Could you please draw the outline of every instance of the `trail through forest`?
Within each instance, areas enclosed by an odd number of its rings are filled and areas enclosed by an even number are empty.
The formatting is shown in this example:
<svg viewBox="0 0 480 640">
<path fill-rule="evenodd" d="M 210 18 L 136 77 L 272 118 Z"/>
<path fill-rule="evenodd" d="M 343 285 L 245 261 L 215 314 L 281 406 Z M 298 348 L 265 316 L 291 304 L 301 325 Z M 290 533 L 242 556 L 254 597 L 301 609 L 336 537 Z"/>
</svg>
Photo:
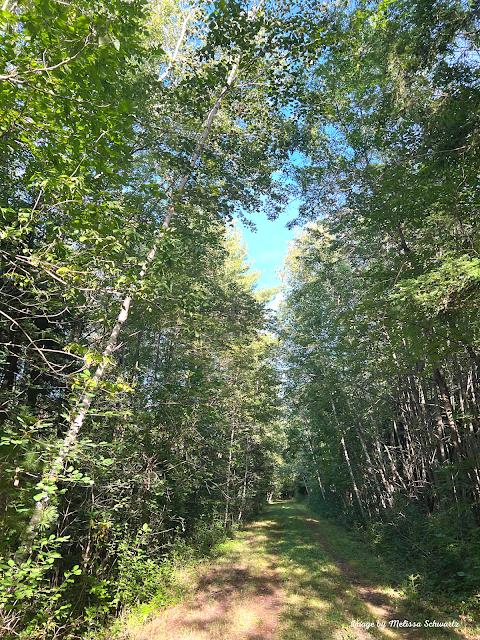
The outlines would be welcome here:
<svg viewBox="0 0 480 640">
<path fill-rule="evenodd" d="M 426 627 L 426 619 L 469 626 L 480 613 L 480 147 L 480 3 L 466 0 L 211 0 L 28 0 L 3 0 L 0 13 L 0 634 L 8 640 L 90 639 L 137 612 L 130 638 L 293 639 L 391 637 L 430 638 L 459 636 L 460 631 Z M 264 289 L 239 230 L 281 218 L 295 234 L 280 268 L 281 289 Z M 249 522 L 269 496 L 307 496 L 309 506 L 332 519 L 323 521 L 298 502 L 278 502 L 211 557 L 236 522 Z M 273 261 L 274 233 L 259 234 L 262 254 Z M 386 627 L 391 619 L 420 624 L 417 630 Z M 332 523 L 356 528 L 352 536 Z"/>
<path fill-rule="evenodd" d="M 377 638 L 405 639 L 480 638 L 472 629 L 467 629 L 461 617 L 453 611 L 428 610 L 413 603 L 391 586 L 390 572 L 364 543 L 354 540 L 330 521 L 321 519 L 300 503 L 288 501 L 271 504 L 260 519 L 252 523 L 223 546 L 221 556 L 200 575 L 194 597 L 161 612 L 145 625 L 131 621 L 125 632 L 129 640 L 345 640 Z M 460 625 L 459 630 L 425 626 L 434 619 L 437 623 L 455 621 Z M 402 628 L 389 625 L 392 620 L 421 623 L 419 628 Z"/>
</svg>

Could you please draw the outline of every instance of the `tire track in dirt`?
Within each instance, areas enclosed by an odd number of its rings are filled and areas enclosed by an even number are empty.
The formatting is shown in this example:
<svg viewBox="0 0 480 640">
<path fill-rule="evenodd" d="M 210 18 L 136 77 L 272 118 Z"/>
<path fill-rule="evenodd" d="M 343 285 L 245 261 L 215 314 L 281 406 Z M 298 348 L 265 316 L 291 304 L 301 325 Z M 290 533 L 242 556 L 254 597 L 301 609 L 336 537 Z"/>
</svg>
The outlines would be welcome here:
<svg viewBox="0 0 480 640">
<path fill-rule="evenodd" d="M 451 631 L 419 629 L 393 629 L 388 627 L 389 619 L 405 620 L 409 617 L 395 599 L 367 580 L 340 555 L 326 532 L 322 530 L 322 522 L 302 506 L 290 502 L 272 505 L 263 517 L 237 534 L 236 539 L 223 545 L 221 556 L 197 576 L 195 596 L 159 612 L 149 623 L 129 625 L 122 637 L 129 640 L 371 640 L 375 639 L 401 640 L 480 639 Z M 386 623 L 386 628 L 365 629 L 350 626 L 351 620 L 367 621 L 373 619 Z"/>
<path fill-rule="evenodd" d="M 193 598 L 159 613 L 153 620 L 139 628 L 129 630 L 126 637 L 130 640 L 278 640 L 279 618 L 283 603 L 281 579 L 274 558 L 262 551 L 263 541 L 262 522 L 251 524 L 242 534 L 242 540 L 237 543 L 235 552 L 229 555 L 226 560 L 213 564 L 199 577 L 196 594 Z"/>
<path fill-rule="evenodd" d="M 349 583 L 352 589 L 363 602 L 371 615 L 385 624 L 385 629 L 377 629 L 385 638 L 411 640 L 423 640 L 426 636 L 426 628 L 388 628 L 389 620 L 410 620 L 411 616 L 403 608 L 396 606 L 390 597 L 364 578 L 360 578 L 357 571 L 346 562 L 319 531 L 319 521 L 308 517 L 306 513 L 295 507 L 297 513 L 304 521 L 316 539 L 339 570 Z M 428 638 L 442 640 L 450 638 L 467 638 L 461 630 L 439 628 L 434 630 L 435 637 L 429 629 Z M 469 640 L 480 640 L 480 636 L 468 635 Z"/>
</svg>

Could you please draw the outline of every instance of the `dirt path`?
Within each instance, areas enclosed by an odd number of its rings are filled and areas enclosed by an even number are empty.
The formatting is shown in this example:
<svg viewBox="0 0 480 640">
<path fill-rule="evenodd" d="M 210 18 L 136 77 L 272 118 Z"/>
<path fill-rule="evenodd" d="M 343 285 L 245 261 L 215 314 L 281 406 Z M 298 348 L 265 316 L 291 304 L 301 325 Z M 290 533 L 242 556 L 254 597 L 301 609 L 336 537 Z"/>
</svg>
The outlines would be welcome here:
<svg viewBox="0 0 480 640">
<path fill-rule="evenodd" d="M 162 612 L 149 623 L 143 626 L 129 629 L 127 636 L 130 640 L 272 640 L 278 639 L 279 617 L 283 602 L 281 578 L 275 557 L 267 548 L 269 527 L 274 523 L 264 519 L 250 525 L 233 540 L 222 546 L 222 557 L 199 576 L 196 593 L 193 598 Z"/>
<path fill-rule="evenodd" d="M 199 576 L 195 595 L 181 604 L 162 611 L 148 624 L 130 626 L 124 637 L 133 640 L 369 640 L 376 638 L 395 640 L 435 640 L 458 639 L 480 640 L 480 634 L 426 627 L 425 620 L 464 622 L 454 612 L 408 610 L 405 599 L 387 583 L 384 568 L 372 552 L 359 542 L 351 541 L 335 524 L 320 520 L 306 508 L 290 501 L 271 505 L 262 518 L 237 534 L 236 538 L 222 546 L 222 556 Z M 417 629 L 390 627 L 389 620 L 417 622 L 423 625 Z"/>
<path fill-rule="evenodd" d="M 307 598 L 308 604 L 302 611 L 302 616 L 295 616 L 299 608 L 298 599 L 290 604 L 284 617 L 285 627 L 282 634 L 282 640 L 305 640 L 365 638 L 379 638 L 395 640 L 433 640 L 460 639 L 480 640 L 480 635 L 467 631 L 465 621 L 452 609 L 448 611 L 433 608 L 427 609 L 406 599 L 399 591 L 393 588 L 388 577 L 389 570 L 367 545 L 353 539 L 331 521 L 321 519 L 304 506 L 293 502 L 281 505 L 282 510 L 287 513 L 284 525 L 283 553 L 298 569 L 293 568 L 290 577 L 292 586 L 287 591 L 287 601 L 292 599 L 291 593 L 301 593 L 303 598 Z M 438 623 L 454 621 L 461 626 L 457 630 L 426 626 L 434 620 Z M 391 626 L 392 619 L 400 625 L 405 622 L 419 624 L 419 628 Z M 296 577 L 300 568 L 309 577 Z M 315 617 L 314 610 L 320 611 Z"/>
</svg>

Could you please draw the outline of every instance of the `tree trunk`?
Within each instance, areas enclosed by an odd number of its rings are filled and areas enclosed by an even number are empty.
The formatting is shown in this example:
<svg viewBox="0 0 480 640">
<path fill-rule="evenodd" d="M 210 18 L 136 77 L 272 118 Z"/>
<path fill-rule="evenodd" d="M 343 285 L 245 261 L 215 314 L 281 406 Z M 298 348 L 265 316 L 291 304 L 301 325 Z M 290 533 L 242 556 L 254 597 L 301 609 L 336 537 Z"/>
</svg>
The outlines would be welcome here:
<svg viewBox="0 0 480 640">
<path fill-rule="evenodd" d="M 394 461 L 389 450 L 387 445 L 385 444 L 384 443 L 384 448 L 387 454 L 390 463 L 390 467 L 392 472 L 392 476 L 397 479 L 404 490 L 407 491 L 407 488 L 404 482 L 397 469 Z M 377 438 L 377 446 L 380 446 L 378 440 Z"/>
<path fill-rule="evenodd" d="M 98 389 L 98 385 L 110 361 L 110 357 L 116 347 L 119 333 L 129 314 L 130 307 L 135 291 L 133 287 L 131 291 L 124 299 L 114 327 L 111 333 L 99 364 L 87 387 L 69 416 L 69 425 L 58 454 L 44 478 L 42 485 L 52 490 L 57 478 L 63 467 L 82 427 L 87 414 Z M 231 90 L 237 78 L 242 56 L 241 52 L 235 60 L 225 84 L 215 101 L 207 117 L 203 131 L 197 143 L 190 161 L 190 168 L 180 179 L 176 192 L 177 195 L 182 193 L 193 171 L 197 165 L 216 116 L 225 98 Z M 17 564 L 22 562 L 31 551 L 32 545 L 42 519 L 43 514 L 50 503 L 50 492 L 44 491 L 43 497 L 37 502 L 33 513 L 22 537 L 20 545 L 15 557 Z M 157 239 L 148 253 L 138 278 L 138 285 L 144 279 L 156 253 L 158 245 L 163 235 L 169 228 L 171 220 L 174 214 L 173 204 L 168 211 Z M 250 19 L 254 18 L 263 4 L 263 0 L 251 12 Z"/>
<path fill-rule="evenodd" d="M 445 426 L 444 424 L 442 415 L 439 407 L 438 396 L 435 388 L 434 393 L 434 398 L 435 402 L 434 406 L 434 410 L 437 427 L 436 431 L 437 447 L 439 455 L 439 459 L 442 464 L 446 461 L 446 454 L 444 442 L 444 430 Z"/>
<path fill-rule="evenodd" d="M 308 433 L 307 436 L 307 442 L 308 442 L 312 457 L 315 466 L 315 470 L 317 479 L 322 495 L 323 499 L 325 499 L 325 493 L 321 479 L 320 475 L 317 461 L 311 441 L 310 435 Z"/>
<path fill-rule="evenodd" d="M 309 491 L 307 482 L 307 478 L 306 474 L 303 474 L 303 479 L 306 492 L 307 496 L 309 496 Z"/>
<path fill-rule="evenodd" d="M 379 500 L 384 511 L 386 508 L 386 504 L 377 478 L 376 471 L 373 466 L 372 461 L 367 448 L 365 440 L 360 423 L 358 423 L 357 431 L 361 444 L 367 463 L 368 467 L 368 471 L 372 478 L 376 489 L 376 493 Z M 378 514 L 378 507 L 377 512 Z"/>
<path fill-rule="evenodd" d="M 376 469 L 375 469 L 370 456 L 366 442 L 364 429 L 360 419 L 357 418 L 356 422 L 358 435 L 367 461 L 369 472 L 372 478 L 376 489 L 376 493 L 384 511 L 387 507 L 382 489 L 378 481 Z M 385 488 L 386 496 L 391 508 L 393 505 L 390 494 L 388 483 L 386 479 L 386 474 L 380 449 L 377 445 L 378 459 L 378 469 L 383 485 Z M 354 405 L 356 415 L 359 416 L 360 412 L 356 402 Z M 371 411 L 369 411 L 372 422 L 375 426 L 374 418 Z"/>
<path fill-rule="evenodd" d="M 364 509 L 361 499 L 360 493 L 354 476 L 349 457 L 345 442 L 343 435 L 341 440 L 344 456 L 346 460 L 354 491 L 360 510 L 364 520 L 367 521 L 366 515 Z"/>
<path fill-rule="evenodd" d="M 343 435 L 340 441 L 342 445 L 344 456 L 346 460 L 354 491 L 360 510 L 364 520 L 367 521 L 366 515 L 364 509 L 361 499 L 360 493 L 354 476 L 345 442 Z M 339 429 L 341 428 L 333 398 L 331 395 L 331 403 L 336 422 Z"/>
<path fill-rule="evenodd" d="M 454 449 L 455 459 L 456 461 L 460 461 L 461 455 L 460 449 L 461 439 L 454 419 L 453 408 L 447 384 L 440 365 L 438 364 L 435 368 L 433 373 L 434 375 L 434 379 L 439 389 L 443 401 L 443 405 L 447 420 L 451 433 L 451 437 Z"/>
<path fill-rule="evenodd" d="M 247 479 L 248 477 L 248 440 L 245 446 L 245 470 L 243 482 L 242 499 L 240 508 L 238 516 L 238 522 L 240 522 L 245 508 L 246 500 Z"/>
<path fill-rule="evenodd" d="M 227 468 L 226 487 L 225 494 L 226 502 L 225 506 L 224 527 L 226 528 L 228 523 L 230 503 L 231 501 L 230 493 L 231 475 L 233 454 L 233 450 L 235 431 L 235 408 L 232 415 L 230 442 L 228 464 Z"/>
</svg>

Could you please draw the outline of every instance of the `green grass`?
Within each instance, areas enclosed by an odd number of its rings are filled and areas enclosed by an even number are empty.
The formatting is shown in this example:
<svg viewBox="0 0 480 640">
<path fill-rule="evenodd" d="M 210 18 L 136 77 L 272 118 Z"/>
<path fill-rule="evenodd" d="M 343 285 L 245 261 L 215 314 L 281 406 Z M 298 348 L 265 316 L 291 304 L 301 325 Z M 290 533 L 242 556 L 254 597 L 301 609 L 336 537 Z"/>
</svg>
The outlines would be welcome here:
<svg viewBox="0 0 480 640">
<path fill-rule="evenodd" d="M 376 622 L 368 610 L 352 589 L 341 571 L 329 557 L 316 538 L 305 519 L 313 516 L 302 506 L 291 502 L 272 504 L 268 512 L 269 518 L 278 522 L 276 531 L 271 531 L 271 540 L 280 556 L 284 577 L 286 607 L 283 618 L 282 640 L 331 640 L 337 637 L 343 640 L 359 638 L 351 626 L 351 620 Z M 367 637 L 382 637 L 375 628 Z"/>
<path fill-rule="evenodd" d="M 286 610 L 284 618 L 283 640 L 304 640 L 358 637 L 350 625 L 351 621 L 374 622 L 378 619 L 387 621 L 393 617 L 422 623 L 426 620 L 448 621 L 453 619 L 462 623 L 453 607 L 450 611 L 436 608 L 429 603 L 422 603 L 404 591 L 395 588 L 395 572 L 364 542 L 357 539 L 332 521 L 321 519 L 301 503 L 285 502 L 272 505 L 267 516 L 279 523 L 278 531 L 272 531 L 272 544 L 276 545 L 284 568 L 286 591 Z M 423 627 L 411 636 L 427 640 L 460 637 L 451 630 Z M 387 627 L 386 631 L 377 628 L 369 629 L 369 637 L 401 637 L 400 633 Z M 473 628 L 464 629 L 465 637 L 476 632 Z"/>
<path fill-rule="evenodd" d="M 436 608 L 415 598 L 414 587 L 409 595 L 395 585 L 397 574 L 369 545 L 331 520 L 321 519 L 301 503 L 282 501 L 268 506 L 260 517 L 217 547 L 214 558 L 197 566 L 178 568 L 174 579 L 174 602 L 185 601 L 185 615 L 189 615 L 189 600 L 197 590 L 208 597 L 212 589 L 221 593 L 225 586 L 236 582 L 235 571 L 244 566 L 245 577 L 238 586 L 241 598 L 235 610 L 227 611 L 212 632 L 212 638 L 222 637 L 224 627 L 230 632 L 224 638 L 249 637 L 246 633 L 234 634 L 234 629 L 247 628 L 259 604 L 259 593 L 276 591 L 283 604 L 277 636 L 281 640 L 363 640 L 376 638 L 432 640 L 454 638 L 472 638 L 475 630 L 463 627 L 460 635 L 449 630 L 424 628 L 405 634 L 388 627 L 389 618 L 422 622 L 427 619 L 441 621 L 460 620 L 453 607 L 450 611 Z M 138 629 L 155 614 L 156 606 L 154 601 L 130 610 L 129 619 L 123 621 L 123 628 Z M 385 629 L 374 627 L 367 631 L 352 628 L 352 620 L 376 624 L 378 620 L 387 624 Z"/>
</svg>

